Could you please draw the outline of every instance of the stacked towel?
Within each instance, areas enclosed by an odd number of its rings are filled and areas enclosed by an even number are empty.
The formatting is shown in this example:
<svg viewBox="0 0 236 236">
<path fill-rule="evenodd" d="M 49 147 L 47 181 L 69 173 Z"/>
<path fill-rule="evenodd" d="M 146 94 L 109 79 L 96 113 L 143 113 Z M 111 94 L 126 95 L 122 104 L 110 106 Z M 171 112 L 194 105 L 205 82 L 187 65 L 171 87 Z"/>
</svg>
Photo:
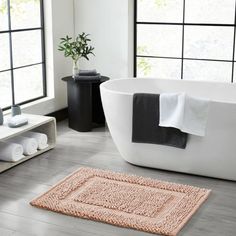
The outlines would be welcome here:
<svg viewBox="0 0 236 236">
<path fill-rule="evenodd" d="M 11 128 L 15 128 L 20 127 L 24 125 L 28 124 L 28 118 L 22 115 L 16 115 L 12 117 L 9 117 L 8 120 L 8 126 Z"/>
<path fill-rule="evenodd" d="M 36 147 L 40 150 L 44 149 L 48 147 L 48 138 L 46 134 L 37 132 L 32 132 L 30 131 L 23 134 L 24 137 L 33 138 L 37 141 L 38 147 Z"/>
<path fill-rule="evenodd" d="M 38 144 L 36 140 L 37 139 L 20 136 L 17 136 L 17 137 L 12 138 L 8 141 L 10 142 L 19 144 L 23 146 L 23 151 L 24 155 L 31 155 L 37 152 Z"/>
<path fill-rule="evenodd" d="M 201 136 L 205 136 L 208 114 L 209 104 L 209 100 L 192 97 L 184 93 L 164 93 L 160 95 L 160 116 L 159 125 L 163 127 L 173 127 L 190 134 Z"/>
<path fill-rule="evenodd" d="M 98 72 L 94 69 L 95 70 L 80 70 L 78 76 L 75 77 L 75 80 L 99 80 L 101 77 L 100 73 L 96 73 Z"/>
<path fill-rule="evenodd" d="M 96 70 L 97 69 L 92 69 L 94 70 L 79 70 L 79 75 L 82 76 L 94 76 L 98 74 Z"/>
<path fill-rule="evenodd" d="M 3 161 L 12 162 L 16 162 L 23 158 L 24 158 L 23 153 L 23 149 L 22 145 L 16 144 L 17 143 L 0 142 L 0 160 Z"/>
</svg>

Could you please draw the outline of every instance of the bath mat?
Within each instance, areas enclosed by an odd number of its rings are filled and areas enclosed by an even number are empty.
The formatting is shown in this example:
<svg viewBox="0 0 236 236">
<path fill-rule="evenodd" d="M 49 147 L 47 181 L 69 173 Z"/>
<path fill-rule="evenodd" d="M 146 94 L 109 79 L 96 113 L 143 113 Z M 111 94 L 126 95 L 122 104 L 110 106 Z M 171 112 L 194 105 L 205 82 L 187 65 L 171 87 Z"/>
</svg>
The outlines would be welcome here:
<svg viewBox="0 0 236 236">
<path fill-rule="evenodd" d="M 179 184 L 160 181 L 152 179 L 97 169 L 87 168 L 81 168 L 63 180 L 41 196 L 30 202 L 30 204 L 37 207 L 77 217 L 104 222 L 118 226 L 130 228 L 147 232 L 171 236 L 175 236 L 187 222 L 200 206 L 208 197 L 210 190 Z"/>
</svg>

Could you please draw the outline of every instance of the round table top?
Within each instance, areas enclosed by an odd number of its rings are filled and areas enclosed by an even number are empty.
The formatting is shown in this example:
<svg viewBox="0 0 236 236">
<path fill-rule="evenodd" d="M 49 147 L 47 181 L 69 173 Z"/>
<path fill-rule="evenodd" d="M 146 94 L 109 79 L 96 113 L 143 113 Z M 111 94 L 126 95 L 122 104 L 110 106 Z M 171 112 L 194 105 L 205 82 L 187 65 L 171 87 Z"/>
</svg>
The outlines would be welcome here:
<svg viewBox="0 0 236 236">
<path fill-rule="evenodd" d="M 67 76 L 67 77 L 62 78 L 62 81 L 68 82 L 83 83 L 99 83 L 104 82 L 110 79 L 109 77 L 105 76 L 101 76 L 100 78 L 94 79 L 86 79 L 88 78 L 84 79 L 75 79 L 71 76 Z"/>
</svg>

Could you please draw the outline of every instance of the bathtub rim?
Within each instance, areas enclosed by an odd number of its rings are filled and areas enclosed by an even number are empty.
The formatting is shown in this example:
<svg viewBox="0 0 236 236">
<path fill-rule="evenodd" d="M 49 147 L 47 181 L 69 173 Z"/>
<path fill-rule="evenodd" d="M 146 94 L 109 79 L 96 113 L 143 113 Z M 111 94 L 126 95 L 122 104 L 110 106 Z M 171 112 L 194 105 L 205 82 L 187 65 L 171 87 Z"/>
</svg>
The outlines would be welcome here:
<svg viewBox="0 0 236 236">
<path fill-rule="evenodd" d="M 138 77 L 129 77 L 125 78 L 119 78 L 110 80 L 100 84 L 100 91 L 101 89 L 103 90 L 112 93 L 120 95 L 131 96 L 135 93 L 131 92 L 124 92 L 109 88 L 107 85 L 121 81 L 134 80 L 134 79 L 143 80 L 147 80 L 151 81 L 155 80 L 166 81 L 177 81 L 181 83 L 181 81 L 189 83 L 195 83 L 212 84 L 216 84 L 219 86 L 224 86 L 228 87 L 232 86 L 236 88 L 236 83 L 230 83 L 214 81 L 208 81 L 198 80 L 200 81 L 192 80 L 171 79 L 165 78 L 156 78 L 152 77 L 148 78 Z M 231 101 L 224 101 L 216 99 L 210 99 L 211 102 L 221 103 L 228 104 L 235 104 L 236 106 L 236 99 L 235 102 Z"/>
</svg>

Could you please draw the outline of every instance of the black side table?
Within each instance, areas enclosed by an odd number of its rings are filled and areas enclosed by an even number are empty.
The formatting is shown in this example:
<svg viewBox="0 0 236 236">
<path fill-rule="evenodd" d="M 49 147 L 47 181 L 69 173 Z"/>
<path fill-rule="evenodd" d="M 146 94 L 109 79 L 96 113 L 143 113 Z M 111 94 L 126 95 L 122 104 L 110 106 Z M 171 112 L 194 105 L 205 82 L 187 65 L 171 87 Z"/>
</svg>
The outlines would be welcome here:
<svg viewBox="0 0 236 236">
<path fill-rule="evenodd" d="M 93 79 L 79 80 L 81 79 L 73 80 L 72 76 L 68 76 L 61 79 L 67 83 L 68 103 L 69 127 L 77 131 L 84 132 L 91 131 L 94 123 L 101 125 L 105 125 L 105 118 L 102 106 L 100 91 L 99 86 L 102 83 L 110 79 L 102 75 L 101 78 L 95 80 Z"/>
</svg>

